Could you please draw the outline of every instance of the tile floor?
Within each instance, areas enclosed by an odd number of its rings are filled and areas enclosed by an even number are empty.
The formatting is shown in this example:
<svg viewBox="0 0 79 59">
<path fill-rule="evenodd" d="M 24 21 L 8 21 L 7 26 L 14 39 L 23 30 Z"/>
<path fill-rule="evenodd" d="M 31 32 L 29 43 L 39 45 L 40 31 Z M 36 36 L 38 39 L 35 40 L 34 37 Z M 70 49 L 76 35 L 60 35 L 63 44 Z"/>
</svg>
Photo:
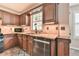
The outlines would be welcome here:
<svg viewBox="0 0 79 59">
<path fill-rule="evenodd" d="M 30 56 L 28 54 L 18 47 L 15 47 L 10 49 L 3 51 L 5 52 L 0 53 L 0 56 Z M 70 49 L 70 56 L 79 56 L 79 50 Z"/>
<path fill-rule="evenodd" d="M 18 47 L 15 47 L 10 49 L 3 51 L 5 52 L 0 53 L 0 56 L 30 56 Z"/>
<path fill-rule="evenodd" d="M 70 56 L 79 56 L 79 50 L 71 49 L 70 50 Z"/>
</svg>

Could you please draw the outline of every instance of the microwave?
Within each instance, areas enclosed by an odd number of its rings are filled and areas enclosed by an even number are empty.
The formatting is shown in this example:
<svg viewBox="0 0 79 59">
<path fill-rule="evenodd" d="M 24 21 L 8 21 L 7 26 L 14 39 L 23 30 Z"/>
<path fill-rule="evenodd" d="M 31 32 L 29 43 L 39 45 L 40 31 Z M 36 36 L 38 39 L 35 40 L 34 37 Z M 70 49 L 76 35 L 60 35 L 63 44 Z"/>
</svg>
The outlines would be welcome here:
<svg viewBox="0 0 79 59">
<path fill-rule="evenodd" d="M 23 32 L 23 29 L 21 28 L 14 28 L 14 32 Z"/>
</svg>

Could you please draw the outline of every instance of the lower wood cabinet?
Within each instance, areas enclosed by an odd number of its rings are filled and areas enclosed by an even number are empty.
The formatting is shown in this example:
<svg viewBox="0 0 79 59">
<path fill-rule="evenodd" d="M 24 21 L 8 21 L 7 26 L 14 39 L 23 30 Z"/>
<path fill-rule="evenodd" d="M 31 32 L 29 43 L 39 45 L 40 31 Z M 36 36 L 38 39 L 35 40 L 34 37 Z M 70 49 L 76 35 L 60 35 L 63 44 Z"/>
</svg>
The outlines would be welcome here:
<svg viewBox="0 0 79 59">
<path fill-rule="evenodd" d="M 38 54 L 42 53 L 42 52 L 39 52 L 39 50 L 41 51 L 40 49 L 42 49 L 43 52 L 46 54 L 42 55 L 43 57 L 45 55 L 49 56 L 50 55 L 50 56 L 69 56 L 69 51 L 70 50 L 69 47 L 70 47 L 70 39 L 65 39 L 66 38 L 46 39 L 46 38 L 43 38 L 41 39 L 41 37 L 40 37 L 40 42 L 38 42 L 39 41 L 39 39 L 36 40 L 36 42 L 34 41 L 34 37 L 31 36 L 30 35 L 18 34 L 17 36 L 18 36 L 18 43 L 19 43 L 19 47 L 28 53 L 28 54 L 33 56 L 33 54 L 35 55 L 34 52 L 36 49 Z M 49 41 L 49 44 L 44 44 L 44 43 L 47 43 L 44 40 L 48 41 L 48 40 L 51 40 Z M 9 44 L 13 44 L 11 40 Z M 44 46 L 44 48 L 41 47 Z M 39 47 L 39 49 L 37 49 Z M 50 51 L 48 52 L 48 50 Z M 34 47 L 37 47 L 37 48 Z M 37 53 L 36 56 L 37 56 Z M 43 43 L 44 42 L 44 43 Z M 43 51 L 44 50 L 44 51 Z M 49 53 L 50 52 L 50 53 Z"/>
<path fill-rule="evenodd" d="M 15 34 L 8 34 L 4 35 L 4 49 L 7 49 L 13 47 L 17 45 L 17 38 Z"/>
<path fill-rule="evenodd" d="M 56 45 L 56 41 L 55 40 L 51 40 L 51 46 L 50 44 L 51 48 L 50 46 L 51 50 L 50 48 L 51 54 L 50 52 L 51 56 L 56 56 L 57 55 L 57 51 L 55 50 L 57 50 Z"/>
<path fill-rule="evenodd" d="M 18 44 L 20 48 L 23 48 L 23 39 L 21 34 L 16 35 L 18 36 Z"/>
<path fill-rule="evenodd" d="M 28 36 L 28 52 L 31 56 L 32 55 L 33 45 L 33 38 L 30 36 Z"/>
<path fill-rule="evenodd" d="M 23 49 L 26 53 L 28 50 L 28 36 L 27 35 L 23 35 Z"/>
<path fill-rule="evenodd" d="M 26 52 L 28 52 L 28 35 L 26 35 Z"/>
<path fill-rule="evenodd" d="M 70 39 L 61 38 L 57 38 L 57 56 L 69 56 L 70 44 L 71 40 L 70 42 Z"/>
</svg>

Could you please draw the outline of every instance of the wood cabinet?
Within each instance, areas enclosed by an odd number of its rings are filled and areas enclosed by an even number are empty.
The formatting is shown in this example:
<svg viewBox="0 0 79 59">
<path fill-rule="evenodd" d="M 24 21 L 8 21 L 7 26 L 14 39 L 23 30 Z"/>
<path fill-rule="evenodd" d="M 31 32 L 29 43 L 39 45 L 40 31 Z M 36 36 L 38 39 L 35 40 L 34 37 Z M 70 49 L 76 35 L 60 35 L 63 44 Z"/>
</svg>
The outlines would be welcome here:
<svg viewBox="0 0 79 59">
<path fill-rule="evenodd" d="M 23 48 L 23 38 L 21 34 L 16 35 L 18 36 L 18 44 L 21 49 Z"/>
<path fill-rule="evenodd" d="M 17 39 L 16 35 L 12 34 L 7 34 L 5 35 L 4 36 L 4 49 L 7 49 L 13 47 L 17 45 Z"/>
<path fill-rule="evenodd" d="M 55 3 L 47 3 L 43 4 L 43 11 L 44 23 L 51 22 L 56 22 L 57 20 L 57 16 L 56 18 L 57 14 L 57 4 Z"/>
<path fill-rule="evenodd" d="M 24 34 L 7 34 L 7 35 L 4 35 L 4 43 L 3 44 L 4 44 L 4 49 L 7 49 L 15 46 L 18 45 L 20 48 L 27 52 L 29 55 L 33 55 L 33 51 L 36 51 L 34 50 L 35 49 L 35 47 L 39 47 L 39 49 L 38 50 L 41 49 L 43 45 L 44 45 L 44 53 L 46 53 L 46 55 L 51 55 L 51 56 L 69 56 L 69 51 L 70 50 L 69 47 L 70 47 L 70 43 L 71 42 L 70 39 L 66 39 L 66 38 L 47 39 L 49 38 L 39 37 L 41 39 L 42 38 L 42 40 L 47 40 L 46 42 L 49 41 L 50 44 L 47 45 L 47 44 L 42 44 L 40 42 L 37 42 L 37 44 L 34 42 L 34 36 L 30 36 L 30 35 L 24 35 Z M 37 39 L 37 41 L 40 41 Z M 34 46 L 35 43 L 36 45 Z M 48 52 L 48 50 L 50 51 Z M 43 42 L 45 43 L 44 41 Z M 37 38 L 38 38 L 38 37 Z M 50 40 L 50 41 L 49 40 Z M 41 41 L 42 42 L 42 41 Z M 42 45 L 42 46 L 41 46 Z M 39 47 L 40 46 L 40 47 Z M 40 48 L 41 47 L 41 48 Z M 37 52 L 38 52 L 38 51 Z M 39 53 L 40 53 L 40 52 Z"/>
<path fill-rule="evenodd" d="M 28 39 L 29 41 L 28 37 L 30 36 L 26 35 L 26 52 L 28 52 Z"/>
<path fill-rule="evenodd" d="M 57 41 L 57 56 L 69 56 L 70 44 L 70 39 L 60 38 L 58 38 Z"/>
<path fill-rule="evenodd" d="M 20 14 L 20 25 L 25 25 L 26 23 L 26 14 L 22 14 L 21 16 Z"/>
<path fill-rule="evenodd" d="M 31 16 L 28 12 L 26 15 L 27 16 L 26 19 L 26 25 L 29 26 L 31 25 Z"/>
<path fill-rule="evenodd" d="M 0 11 L 1 15 L 0 13 L 0 17 L 2 18 L 2 25 L 19 25 L 19 15 L 12 14 L 4 11 Z"/>
<path fill-rule="evenodd" d="M 20 48 L 27 52 L 28 52 L 28 36 L 23 34 L 17 34 L 18 38 L 18 43 L 20 44 L 18 44 Z"/>
<path fill-rule="evenodd" d="M 28 37 L 28 54 L 32 55 L 33 45 L 33 37 L 29 36 Z"/>
<path fill-rule="evenodd" d="M 20 44 L 18 44 L 20 48 L 27 52 L 29 55 L 32 55 L 32 48 L 33 46 L 32 37 L 28 35 L 21 34 L 17 34 L 18 38 L 18 43 Z"/>
<path fill-rule="evenodd" d="M 26 46 L 27 48 L 26 43 L 26 35 L 23 35 L 23 50 L 26 51 Z"/>
<path fill-rule="evenodd" d="M 57 50 L 56 45 L 56 41 L 55 40 L 51 40 L 51 46 L 50 44 L 51 48 L 50 46 L 51 50 L 50 48 L 51 54 L 50 52 L 51 56 L 56 56 L 57 55 L 57 51 L 55 50 Z"/>
<path fill-rule="evenodd" d="M 23 25 L 30 26 L 30 14 L 29 13 L 25 13 L 21 15 L 20 16 L 20 25 Z"/>
<path fill-rule="evenodd" d="M 12 23 L 10 22 L 11 20 L 10 16 L 12 15 L 6 12 L 3 12 L 3 17 L 2 21 L 3 19 L 2 24 L 5 25 L 10 25 Z"/>
<path fill-rule="evenodd" d="M 11 20 L 10 21 L 11 25 L 19 25 L 19 16 L 17 15 L 12 14 L 10 15 L 11 19 L 10 17 Z"/>
</svg>

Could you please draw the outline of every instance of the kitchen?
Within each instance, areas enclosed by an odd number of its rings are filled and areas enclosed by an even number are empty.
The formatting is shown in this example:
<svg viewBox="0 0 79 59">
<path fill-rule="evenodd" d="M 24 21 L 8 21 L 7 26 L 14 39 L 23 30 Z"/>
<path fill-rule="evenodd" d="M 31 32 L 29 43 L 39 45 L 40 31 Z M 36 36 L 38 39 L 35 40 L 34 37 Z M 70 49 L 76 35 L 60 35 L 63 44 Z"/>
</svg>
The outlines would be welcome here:
<svg viewBox="0 0 79 59">
<path fill-rule="evenodd" d="M 7 56 L 7 55 L 11 56 L 15 55 L 20 56 L 18 55 L 24 54 L 21 56 L 29 56 L 27 55 L 32 56 L 69 56 L 70 54 L 69 49 L 70 51 L 70 45 L 71 41 L 70 37 L 69 20 L 69 4 L 67 3 L 23 3 L 25 4 L 21 3 L 1 3 L 0 6 L 0 28 L 1 32 L 3 35 L 3 39 L 0 39 L 1 40 L 0 45 L 2 45 L 0 49 L 1 49 L 1 51 L 0 55 Z"/>
</svg>

